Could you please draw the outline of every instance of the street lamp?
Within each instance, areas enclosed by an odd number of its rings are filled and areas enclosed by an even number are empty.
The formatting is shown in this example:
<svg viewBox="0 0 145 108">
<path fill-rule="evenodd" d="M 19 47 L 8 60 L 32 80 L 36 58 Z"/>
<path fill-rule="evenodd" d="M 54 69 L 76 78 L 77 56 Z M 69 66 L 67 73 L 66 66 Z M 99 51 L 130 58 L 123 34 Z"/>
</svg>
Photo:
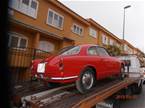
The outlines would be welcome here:
<svg viewBox="0 0 145 108">
<path fill-rule="evenodd" d="M 132 5 L 128 5 L 124 7 L 124 11 L 123 24 L 123 41 L 124 39 L 125 27 L 125 9 L 132 7 L 130 6 Z"/>
<path fill-rule="evenodd" d="M 123 40 L 124 40 L 125 28 L 125 9 L 132 7 L 130 6 L 132 5 L 128 5 L 124 7 L 124 11 L 123 22 Z M 124 51 L 124 42 L 122 47 L 123 53 Z"/>
</svg>

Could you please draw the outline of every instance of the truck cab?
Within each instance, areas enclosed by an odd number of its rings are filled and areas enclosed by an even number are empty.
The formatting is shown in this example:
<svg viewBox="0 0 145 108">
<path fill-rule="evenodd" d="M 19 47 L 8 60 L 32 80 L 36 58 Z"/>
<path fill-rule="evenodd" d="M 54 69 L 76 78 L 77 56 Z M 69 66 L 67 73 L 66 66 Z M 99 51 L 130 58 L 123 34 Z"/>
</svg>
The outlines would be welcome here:
<svg viewBox="0 0 145 108">
<path fill-rule="evenodd" d="M 128 73 L 129 77 L 142 77 L 144 80 L 144 68 L 140 60 L 137 56 L 138 55 L 125 55 L 123 56 L 118 56 L 119 59 L 123 61 L 124 61 L 124 65 L 125 73 Z"/>
</svg>

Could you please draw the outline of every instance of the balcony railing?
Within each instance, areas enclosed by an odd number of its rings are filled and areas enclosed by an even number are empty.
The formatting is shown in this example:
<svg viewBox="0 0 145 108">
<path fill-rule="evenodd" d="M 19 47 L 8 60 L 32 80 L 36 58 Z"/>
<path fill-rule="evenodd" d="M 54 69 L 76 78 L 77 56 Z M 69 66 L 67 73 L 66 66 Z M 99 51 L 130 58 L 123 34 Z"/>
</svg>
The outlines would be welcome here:
<svg viewBox="0 0 145 108">
<path fill-rule="evenodd" d="M 9 48 L 9 52 L 8 61 L 9 59 L 8 63 L 9 61 L 10 72 L 12 72 L 12 78 L 15 83 L 20 83 L 30 79 L 30 66 L 33 59 L 43 59 L 49 56 L 51 53 L 43 51 L 38 49 L 30 48 L 20 49 L 22 48 Z"/>
</svg>

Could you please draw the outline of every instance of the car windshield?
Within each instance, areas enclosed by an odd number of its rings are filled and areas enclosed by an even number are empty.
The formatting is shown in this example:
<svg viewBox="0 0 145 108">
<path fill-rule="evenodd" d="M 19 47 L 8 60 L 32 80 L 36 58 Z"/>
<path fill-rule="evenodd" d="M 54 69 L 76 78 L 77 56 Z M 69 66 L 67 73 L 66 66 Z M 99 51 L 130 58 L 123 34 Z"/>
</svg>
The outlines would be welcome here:
<svg viewBox="0 0 145 108">
<path fill-rule="evenodd" d="M 62 49 L 57 53 L 60 55 L 71 55 L 78 54 L 80 50 L 80 47 L 78 46 L 68 46 L 70 47 L 66 47 Z"/>
</svg>

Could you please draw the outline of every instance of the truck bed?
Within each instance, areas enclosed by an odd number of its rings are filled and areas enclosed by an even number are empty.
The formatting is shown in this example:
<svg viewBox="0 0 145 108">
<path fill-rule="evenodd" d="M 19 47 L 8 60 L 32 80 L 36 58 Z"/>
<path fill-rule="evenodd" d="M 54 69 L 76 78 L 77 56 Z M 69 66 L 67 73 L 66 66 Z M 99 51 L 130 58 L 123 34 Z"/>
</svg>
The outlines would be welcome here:
<svg viewBox="0 0 145 108">
<path fill-rule="evenodd" d="M 122 89 L 138 81 L 141 78 L 126 78 L 123 80 L 117 80 L 108 79 L 102 80 L 97 83 L 97 86 L 92 89 L 93 90 L 85 94 L 80 94 L 76 89 L 74 85 L 65 86 L 63 87 L 57 88 L 50 90 L 45 91 L 35 94 L 27 96 L 26 96 L 22 98 L 24 105 L 25 106 L 29 105 L 30 106 L 33 108 L 54 108 L 90 108 L 99 102 L 100 102 L 117 92 Z"/>
</svg>

